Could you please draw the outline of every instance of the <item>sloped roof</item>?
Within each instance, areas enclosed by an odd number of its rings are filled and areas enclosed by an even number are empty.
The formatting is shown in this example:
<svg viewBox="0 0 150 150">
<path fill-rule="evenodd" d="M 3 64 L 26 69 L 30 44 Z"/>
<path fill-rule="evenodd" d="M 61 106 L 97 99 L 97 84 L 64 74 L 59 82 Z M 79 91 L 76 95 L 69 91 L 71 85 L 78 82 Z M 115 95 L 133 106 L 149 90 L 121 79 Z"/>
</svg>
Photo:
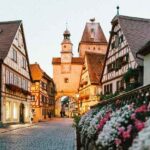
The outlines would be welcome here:
<svg viewBox="0 0 150 150">
<path fill-rule="evenodd" d="M 102 72 L 104 60 L 105 55 L 103 54 L 90 52 L 86 52 L 85 55 L 85 56 L 87 60 L 88 70 L 91 83 L 95 84 L 99 84 L 100 77 Z"/>
<path fill-rule="evenodd" d="M 120 24 L 121 28 L 129 46 L 132 53 L 135 59 L 138 64 L 138 65 L 142 66 L 143 65 L 143 61 L 136 56 L 137 53 L 142 47 L 144 45 L 150 40 L 150 19 L 146 19 L 142 18 L 132 17 L 119 15 L 114 17 L 111 23 L 112 23 L 112 31 L 114 27 L 118 22 Z M 104 66 L 105 66 L 107 58 L 108 55 L 111 42 L 112 34 L 111 34 L 109 39 L 109 43 L 108 45 L 106 54 L 105 59 Z M 102 80 L 103 74 L 105 67 L 103 69 L 102 75 L 100 80 Z"/>
<path fill-rule="evenodd" d="M 102 29 L 99 23 L 91 22 L 93 23 L 86 23 L 86 25 L 81 39 L 80 43 L 85 42 L 83 43 L 87 42 L 86 43 L 92 42 L 93 44 L 93 42 L 98 43 L 107 43 L 107 41 L 104 34 Z"/>
<path fill-rule="evenodd" d="M 4 60 L 7 55 L 13 41 L 17 31 L 22 21 L 10 21 L 8 22 L 0 22 L 0 59 L 3 60 Z"/>
<path fill-rule="evenodd" d="M 33 64 L 30 64 L 31 75 L 34 82 L 36 80 L 41 80 L 42 77 L 44 72 L 43 71 L 40 67 L 39 64 L 35 64 L 37 63 Z"/>
<path fill-rule="evenodd" d="M 30 64 L 30 67 L 32 79 L 34 81 L 38 81 L 42 79 L 43 77 L 47 79 L 48 80 L 49 80 L 53 81 L 51 77 L 48 75 L 47 74 L 47 73 L 42 70 L 39 64 L 35 63 L 36 64 Z"/>
<path fill-rule="evenodd" d="M 139 18 L 126 16 L 119 16 L 115 18 L 118 19 L 119 23 L 128 43 L 134 57 L 136 61 L 139 65 L 142 65 L 142 60 L 138 59 L 136 56 L 136 54 L 143 46 L 144 45 L 150 40 L 150 19 Z"/>
<path fill-rule="evenodd" d="M 148 41 L 138 52 L 138 54 L 144 55 L 144 56 L 150 53 L 150 41 Z"/>
<path fill-rule="evenodd" d="M 79 57 L 73 57 L 72 60 L 72 64 L 83 64 L 84 62 L 83 58 Z M 61 64 L 61 58 L 60 57 L 56 57 L 52 59 L 52 64 Z"/>
</svg>

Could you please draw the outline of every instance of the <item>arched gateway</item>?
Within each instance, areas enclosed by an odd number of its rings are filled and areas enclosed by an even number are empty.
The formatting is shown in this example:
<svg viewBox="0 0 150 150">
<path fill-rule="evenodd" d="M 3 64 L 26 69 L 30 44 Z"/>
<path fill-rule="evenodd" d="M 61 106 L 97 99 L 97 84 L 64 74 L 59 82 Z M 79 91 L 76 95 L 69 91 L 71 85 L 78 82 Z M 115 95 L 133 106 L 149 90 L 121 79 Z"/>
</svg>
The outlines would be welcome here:
<svg viewBox="0 0 150 150">
<path fill-rule="evenodd" d="M 66 29 L 63 35 L 64 37 L 64 38 L 61 44 L 61 57 L 53 58 L 52 62 L 53 66 L 53 78 L 56 86 L 57 96 L 56 94 L 55 110 L 55 114 L 56 116 L 60 116 L 61 106 L 61 97 L 66 96 L 68 96 L 70 100 L 70 104 L 74 103 L 76 99 L 76 96 L 78 92 L 79 82 L 82 68 L 83 62 L 83 58 L 79 57 L 73 57 L 72 48 L 72 44 L 70 38 L 70 32 Z M 71 113 L 69 109 L 69 113 L 67 114 Z"/>
</svg>

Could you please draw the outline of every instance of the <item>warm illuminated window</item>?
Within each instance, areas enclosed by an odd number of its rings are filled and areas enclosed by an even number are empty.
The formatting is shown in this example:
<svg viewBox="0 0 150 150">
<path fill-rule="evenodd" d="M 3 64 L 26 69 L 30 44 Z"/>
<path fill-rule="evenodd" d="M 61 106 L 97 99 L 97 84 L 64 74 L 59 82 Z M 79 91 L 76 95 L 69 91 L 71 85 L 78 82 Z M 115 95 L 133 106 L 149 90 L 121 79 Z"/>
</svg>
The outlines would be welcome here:
<svg viewBox="0 0 150 150">
<path fill-rule="evenodd" d="M 13 119 L 17 119 L 17 103 L 13 103 Z"/>
<path fill-rule="evenodd" d="M 10 102 L 6 102 L 6 120 L 9 120 L 10 118 L 10 113 L 11 111 L 10 106 Z"/>
</svg>

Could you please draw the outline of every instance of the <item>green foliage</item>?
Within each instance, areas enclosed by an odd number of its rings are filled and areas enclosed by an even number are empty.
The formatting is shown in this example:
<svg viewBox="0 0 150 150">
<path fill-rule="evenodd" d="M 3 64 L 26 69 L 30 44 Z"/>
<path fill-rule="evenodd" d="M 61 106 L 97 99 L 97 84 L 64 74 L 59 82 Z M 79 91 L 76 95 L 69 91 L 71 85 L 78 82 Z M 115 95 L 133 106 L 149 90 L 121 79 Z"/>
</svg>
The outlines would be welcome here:
<svg viewBox="0 0 150 150">
<path fill-rule="evenodd" d="M 117 90 L 114 94 L 110 93 L 111 94 L 103 94 L 105 95 L 102 94 L 100 98 L 102 99 L 100 100 L 106 100 L 114 97 L 120 94 L 119 93 Z"/>
<path fill-rule="evenodd" d="M 77 129 L 78 129 L 78 125 L 81 118 L 82 117 L 78 115 L 74 115 L 73 118 L 73 125 L 72 126 Z"/>
<path fill-rule="evenodd" d="M 127 85 L 127 83 L 129 83 L 131 78 L 134 78 L 136 82 L 138 79 L 138 74 L 139 76 L 138 69 L 135 69 L 129 68 L 127 72 L 124 74 L 123 78 Z"/>
</svg>

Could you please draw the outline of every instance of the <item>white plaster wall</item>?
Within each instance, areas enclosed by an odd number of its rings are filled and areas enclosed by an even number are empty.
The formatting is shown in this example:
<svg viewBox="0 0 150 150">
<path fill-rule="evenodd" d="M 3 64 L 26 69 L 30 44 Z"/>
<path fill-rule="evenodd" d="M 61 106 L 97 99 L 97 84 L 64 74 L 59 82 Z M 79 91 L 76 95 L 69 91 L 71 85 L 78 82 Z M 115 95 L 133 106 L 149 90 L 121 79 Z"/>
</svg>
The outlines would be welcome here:
<svg viewBox="0 0 150 150">
<path fill-rule="evenodd" d="M 144 59 L 144 85 L 150 84 L 150 54 L 149 54 L 145 56 Z"/>
</svg>

